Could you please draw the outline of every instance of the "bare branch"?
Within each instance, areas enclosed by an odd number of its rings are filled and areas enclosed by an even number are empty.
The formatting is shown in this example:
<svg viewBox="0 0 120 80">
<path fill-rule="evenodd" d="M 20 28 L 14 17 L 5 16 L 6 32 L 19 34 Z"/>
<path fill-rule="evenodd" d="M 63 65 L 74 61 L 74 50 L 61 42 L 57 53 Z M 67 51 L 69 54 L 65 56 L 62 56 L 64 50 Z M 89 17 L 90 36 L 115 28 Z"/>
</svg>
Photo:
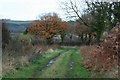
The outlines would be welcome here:
<svg viewBox="0 0 120 80">
<path fill-rule="evenodd" d="M 88 27 L 90 26 L 85 22 L 85 19 L 84 21 L 80 15 L 80 10 L 79 10 L 76 2 L 75 1 L 73 2 L 72 0 L 68 0 L 68 2 L 66 1 L 60 3 L 64 6 L 62 6 L 63 11 L 64 9 L 65 11 L 69 16 L 70 17 L 76 17 L 74 18 L 78 17 L 84 24 L 85 25 Z"/>
</svg>

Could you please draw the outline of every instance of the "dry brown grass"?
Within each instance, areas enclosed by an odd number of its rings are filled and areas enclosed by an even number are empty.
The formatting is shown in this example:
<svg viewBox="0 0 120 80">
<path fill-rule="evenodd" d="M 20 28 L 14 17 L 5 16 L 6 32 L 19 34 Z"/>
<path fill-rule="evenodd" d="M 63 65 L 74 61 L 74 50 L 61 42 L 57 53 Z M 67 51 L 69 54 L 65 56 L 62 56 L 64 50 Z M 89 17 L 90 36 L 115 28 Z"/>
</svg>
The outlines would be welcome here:
<svg viewBox="0 0 120 80">
<path fill-rule="evenodd" d="M 41 45 L 37 46 L 39 45 L 35 46 L 29 45 L 25 45 L 17 43 L 10 43 L 3 51 L 3 56 L 2 65 L 3 69 L 2 67 L 3 73 L 3 74 L 8 72 L 15 71 L 22 68 L 23 67 L 28 66 L 31 61 L 33 61 L 37 59 L 38 55 L 45 51 L 48 51 L 49 49 L 53 49 L 53 50 L 57 48 L 59 46 L 57 45 L 50 45 L 52 46 Z"/>
</svg>

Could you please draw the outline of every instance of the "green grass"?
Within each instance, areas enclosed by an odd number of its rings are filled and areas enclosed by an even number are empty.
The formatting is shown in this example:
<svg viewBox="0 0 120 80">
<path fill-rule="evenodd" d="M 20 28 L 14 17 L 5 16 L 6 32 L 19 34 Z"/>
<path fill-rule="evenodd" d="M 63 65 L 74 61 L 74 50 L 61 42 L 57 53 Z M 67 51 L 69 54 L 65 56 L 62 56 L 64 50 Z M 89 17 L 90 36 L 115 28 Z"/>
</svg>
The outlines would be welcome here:
<svg viewBox="0 0 120 80">
<path fill-rule="evenodd" d="M 85 68 L 84 67 L 82 63 L 84 59 L 82 56 L 81 54 L 80 56 L 80 51 L 78 48 L 76 51 L 72 56 L 71 61 L 75 62 L 74 63 L 74 66 L 72 70 L 70 72 L 70 76 L 73 78 L 87 78 L 91 77 L 91 74 L 95 74 L 93 72 Z"/>
<path fill-rule="evenodd" d="M 83 58 L 80 54 L 80 50 L 79 48 L 75 48 L 69 47 L 71 48 L 61 48 L 61 50 L 56 50 L 53 52 L 48 52 L 42 53 L 42 54 L 37 60 L 33 62 L 28 66 L 23 68 L 24 69 L 19 70 L 13 74 L 13 73 L 6 74 L 4 77 L 5 78 L 39 78 L 37 77 L 42 78 L 69 78 L 67 77 L 74 78 L 87 78 L 91 77 L 91 74 L 95 74 L 93 72 L 85 68 L 84 67 L 80 62 L 83 62 L 84 59 Z M 56 58 L 55 62 L 53 62 L 50 66 L 46 67 L 46 66 L 51 59 L 54 58 L 59 55 L 60 54 L 61 54 L 60 56 Z M 71 61 L 74 62 L 73 69 L 70 69 L 70 63 Z M 97 77 L 96 75 L 95 77 Z"/>
<path fill-rule="evenodd" d="M 72 69 L 70 75 L 72 76 L 70 77 L 81 78 L 86 78 L 90 76 L 91 72 L 84 68 L 82 64 L 79 63 L 83 61 L 83 57 L 80 55 L 80 51 L 78 49 L 72 56 L 71 61 L 75 62 L 74 63 L 73 71 Z"/>
<path fill-rule="evenodd" d="M 53 65 L 52 65 L 44 71 L 40 73 L 43 73 L 38 75 L 41 75 L 38 77 L 43 78 L 65 78 L 69 69 L 69 63 L 71 56 L 72 52 L 74 52 L 74 50 L 70 50 L 66 52 L 63 53 L 65 54 L 63 54 L 55 61 Z"/>
<path fill-rule="evenodd" d="M 42 54 L 42 56 L 40 56 L 40 58 L 36 61 L 28 66 L 22 69 L 17 71 L 18 72 L 12 73 L 10 73 L 3 76 L 3 77 L 8 78 L 32 78 L 33 76 L 31 75 L 33 75 L 35 71 L 38 67 L 41 68 L 46 65 L 49 61 L 49 60 L 53 58 L 59 54 L 65 51 L 64 48 L 63 50 L 59 50 L 52 53 L 47 53 L 47 52 Z"/>
</svg>

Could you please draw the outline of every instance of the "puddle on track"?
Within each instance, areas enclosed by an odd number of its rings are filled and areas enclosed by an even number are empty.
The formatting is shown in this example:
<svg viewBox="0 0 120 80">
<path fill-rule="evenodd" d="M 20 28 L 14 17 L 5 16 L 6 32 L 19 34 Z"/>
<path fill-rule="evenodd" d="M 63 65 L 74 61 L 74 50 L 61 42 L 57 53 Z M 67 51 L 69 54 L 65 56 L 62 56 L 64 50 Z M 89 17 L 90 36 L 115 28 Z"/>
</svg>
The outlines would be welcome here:
<svg viewBox="0 0 120 80">
<path fill-rule="evenodd" d="M 71 78 L 70 74 L 72 70 L 74 67 L 74 62 L 72 61 L 70 61 L 69 66 L 69 71 L 67 73 L 66 78 Z"/>
<path fill-rule="evenodd" d="M 57 59 L 59 57 L 64 54 L 60 53 L 59 54 L 50 60 L 49 61 L 45 66 L 39 69 L 37 69 L 37 72 L 39 72 L 39 74 L 43 74 L 41 73 L 43 72 L 53 64 Z M 35 74 L 34 78 L 36 76 Z"/>
<path fill-rule="evenodd" d="M 72 60 L 69 65 L 70 65 L 70 70 L 72 70 L 74 66 L 74 62 Z"/>
<path fill-rule="evenodd" d="M 58 55 L 50 60 L 46 66 L 48 67 L 48 66 L 52 65 L 61 54 L 58 54 Z"/>
<path fill-rule="evenodd" d="M 45 67 L 39 69 L 39 71 L 43 71 L 47 68 L 51 66 L 56 60 L 56 59 L 62 55 L 60 52 L 59 54 L 50 60 L 49 61 L 46 65 L 47 66 L 43 66 Z"/>
</svg>

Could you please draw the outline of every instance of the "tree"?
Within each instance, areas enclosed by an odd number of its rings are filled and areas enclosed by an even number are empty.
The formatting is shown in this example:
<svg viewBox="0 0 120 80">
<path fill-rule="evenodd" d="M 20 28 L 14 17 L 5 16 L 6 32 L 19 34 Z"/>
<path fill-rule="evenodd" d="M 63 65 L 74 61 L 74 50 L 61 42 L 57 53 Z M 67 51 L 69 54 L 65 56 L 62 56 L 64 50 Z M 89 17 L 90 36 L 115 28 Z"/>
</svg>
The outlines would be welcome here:
<svg viewBox="0 0 120 80">
<path fill-rule="evenodd" d="M 62 38 L 63 39 L 65 35 L 65 33 L 69 27 L 68 23 L 61 20 L 61 17 L 60 19 L 56 13 L 49 14 L 51 13 L 45 15 L 41 17 L 40 16 L 40 20 L 37 20 L 33 22 L 30 28 L 28 28 L 28 32 L 32 33 L 33 34 L 42 36 L 46 38 L 49 43 L 51 43 L 51 39 L 56 35 L 60 34 Z"/>
<path fill-rule="evenodd" d="M 80 2 L 76 0 L 69 0 L 60 2 L 61 4 L 61 6 L 60 6 L 64 11 L 65 13 L 66 11 L 67 16 L 71 18 L 72 17 L 73 19 L 73 17 L 77 19 L 81 20 L 80 23 L 81 21 L 85 24 L 83 25 L 89 26 L 83 19 L 81 16 L 81 11 L 79 10 L 81 10 L 79 5 L 81 4 L 79 4 Z M 78 3 L 78 4 L 77 5 L 77 3 Z"/>
<path fill-rule="evenodd" d="M 95 2 L 91 1 L 91 3 L 89 0 L 89 2 L 86 0 L 84 1 L 86 2 L 82 1 L 86 4 L 87 7 L 82 10 L 80 9 L 81 7 L 79 3 L 81 2 L 77 0 L 72 1 L 74 0 L 69 0 L 61 2 L 62 4 L 62 9 L 66 11 L 65 12 L 70 16 L 68 17 L 74 17 L 79 20 L 79 21 L 81 25 L 81 22 L 86 26 L 89 28 L 91 28 L 91 35 L 94 32 L 98 33 L 97 34 L 97 38 L 98 42 L 99 42 L 103 32 L 106 30 L 109 30 L 113 28 L 113 25 L 114 27 L 116 23 L 120 21 L 120 11 L 119 6 L 120 8 L 120 2 Z M 81 16 L 84 16 L 86 13 L 92 16 L 93 20 L 92 18 L 93 21 L 91 22 L 90 20 L 90 23 L 84 19 L 86 18 Z M 88 16 L 87 18 L 89 18 Z"/>
<path fill-rule="evenodd" d="M 100 41 L 100 39 L 102 35 L 102 34 L 105 30 L 109 30 L 110 31 L 116 24 L 116 23 L 120 21 L 119 19 L 120 15 L 120 10 L 117 9 L 120 7 L 120 2 L 114 3 L 116 2 L 110 2 L 112 3 L 108 2 L 92 2 L 90 3 L 86 1 L 86 2 L 88 6 L 87 12 L 88 10 L 89 12 L 93 17 L 95 20 L 96 21 L 92 24 L 93 28 L 92 26 L 92 31 L 96 32 L 97 34 L 97 40 Z"/>
<path fill-rule="evenodd" d="M 76 21 L 74 25 L 75 27 L 75 33 L 80 37 L 82 42 L 86 42 L 84 41 L 87 40 L 87 36 L 90 32 L 90 29 L 82 23 L 81 23 L 77 21 Z M 85 39 L 84 37 L 85 35 Z"/>
<path fill-rule="evenodd" d="M 83 20 L 86 21 L 86 22 L 88 25 L 91 26 L 91 27 L 88 27 L 88 26 L 84 25 L 84 23 L 80 19 L 76 20 L 76 22 L 75 22 L 75 31 L 76 31 L 76 33 L 78 34 L 82 41 L 85 41 L 85 42 L 88 41 L 88 38 L 91 41 L 91 35 L 93 32 L 92 32 L 92 23 L 94 23 L 94 19 L 91 14 L 88 13 L 83 14 L 81 17 Z M 85 36 L 85 39 L 83 40 L 83 37 Z M 87 40 L 85 41 L 85 40 Z M 88 44 L 89 44 L 89 43 Z"/>
<path fill-rule="evenodd" d="M 61 36 L 62 43 L 61 41 L 62 44 L 63 42 L 63 40 L 65 36 L 68 32 L 70 25 L 68 22 L 62 22 L 61 25 L 61 27 L 59 27 L 59 33 Z"/>
<path fill-rule="evenodd" d="M 10 37 L 10 32 L 6 26 L 6 24 L 4 20 L 2 20 L 2 48 L 4 49 L 9 42 L 11 38 Z"/>
</svg>

